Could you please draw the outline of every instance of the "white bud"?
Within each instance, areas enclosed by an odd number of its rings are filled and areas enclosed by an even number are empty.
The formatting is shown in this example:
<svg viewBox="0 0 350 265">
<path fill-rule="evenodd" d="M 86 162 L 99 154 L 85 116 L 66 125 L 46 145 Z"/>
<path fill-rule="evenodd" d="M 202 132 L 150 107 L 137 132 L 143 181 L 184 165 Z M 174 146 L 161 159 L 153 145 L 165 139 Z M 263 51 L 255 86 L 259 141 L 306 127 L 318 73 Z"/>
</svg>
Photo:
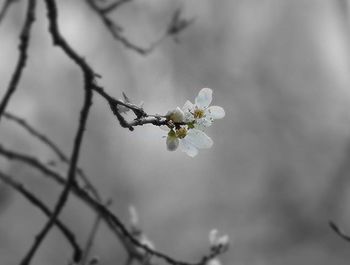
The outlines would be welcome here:
<svg viewBox="0 0 350 265">
<path fill-rule="evenodd" d="M 217 245 L 218 231 L 217 229 L 212 229 L 209 233 L 209 241 L 211 246 L 215 246 Z"/>
<path fill-rule="evenodd" d="M 228 246 L 229 242 L 229 237 L 228 235 L 225 235 L 221 236 L 219 239 L 218 237 L 217 244 L 224 247 Z"/>
<path fill-rule="evenodd" d="M 139 228 L 139 217 L 135 207 L 132 205 L 130 205 L 129 208 L 129 213 L 131 226 L 134 228 Z"/>
<path fill-rule="evenodd" d="M 175 110 L 169 111 L 168 112 L 166 115 L 167 116 L 169 120 L 171 120 L 176 123 L 178 123 L 183 122 L 185 117 L 183 112 L 178 106 Z"/>
<path fill-rule="evenodd" d="M 209 233 L 209 240 L 211 247 L 224 247 L 224 248 L 228 247 L 229 241 L 229 236 L 227 235 L 223 235 L 219 237 L 219 234 L 217 229 L 212 229 Z"/>
<path fill-rule="evenodd" d="M 219 259 L 215 258 L 212 258 L 214 259 L 209 259 L 211 260 L 207 261 L 206 265 L 221 265 L 221 263 Z"/>
</svg>

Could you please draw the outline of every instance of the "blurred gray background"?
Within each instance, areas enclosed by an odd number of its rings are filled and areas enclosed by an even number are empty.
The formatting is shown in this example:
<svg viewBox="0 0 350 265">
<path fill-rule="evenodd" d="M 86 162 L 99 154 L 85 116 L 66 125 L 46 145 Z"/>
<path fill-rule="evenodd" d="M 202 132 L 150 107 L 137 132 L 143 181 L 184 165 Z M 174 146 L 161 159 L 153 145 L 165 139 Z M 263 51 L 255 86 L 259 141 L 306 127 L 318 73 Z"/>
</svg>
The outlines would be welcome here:
<svg viewBox="0 0 350 265">
<path fill-rule="evenodd" d="M 195 261 L 208 250 L 208 232 L 214 227 L 231 237 L 231 250 L 220 258 L 224 265 L 293 265 L 297 264 L 344 265 L 350 262 L 350 245 L 335 235 L 328 226 L 328 220 L 333 220 L 350 233 L 350 198 L 348 194 L 348 181 L 350 170 L 350 113 L 349 38 L 350 26 L 348 2 L 339 0 L 216 0 L 134 0 L 111 16 L 124 27 L 125 35 L 134 42 L 146 47 L 162 34 L 176 8 L 182 7 L 186 17 L 195 19 L 195 23 L 180 35 L 180 45 L 168 38 L 149 56 L 144 57 L 126 49 L 111 37 L 99 19 L 83 1 L 59 1 L 59 23 L 62 33 L 75 49 L 103 76 L 99 83 L 112 95 L 119 97 L 123 91 L 137 103 L 143 100 L 146 112 L 161 114 L 194 98 L 202 87 L 211 87 L 214 91 L 213 105 L 224 106 L 227 117 L 217 122 L 207 131 L 214 141 L 213 149 L 200 151 L 198 157 L 190 158 L 180 151 L 169 153 L 165 147 L 164 131 L 154 126 L 138 127 L 133 133 L 121 128 L 103 99 L 96 94 L 84 139 L 80 163 L 105 198 L 113 199 L 111 209 L 127 223 L 129 204 L 134 205 L 138 210 L 144 230 L 159 250 L 182 260 Z M 37 19 L 33 27 L 28 63 L 18 89 L 7 109 L 21 116 L 51 137 L 67 154 L 71 150 L 83 97 L 82 72 L 57 48 L 53 47 L 47 28 L 46 12 L 42 1 L 38 1 Z M 0 265 L 16 264 L 28 249 L 35 235 L 46 221 L 45 217 L 18 194 L 0 183 Z M 11 6 L 7 16 L 0 26 L 0 97 L 4 94 L 17 60 L 18 37 L 24 18 L 26 0 Z M 6 146 L 22 152 L 35 155 L 45 162 L 55 158 L 51 151 L 10 122 L 2 120 L 0 128 L 0 142 Z M 61 188 L 46 180 L 38 173 L 20 164 L 12 163 L 0 158 L 1 169 L 14 175 L 52 206 Z M 71 249 L 57 229 L 53 229 L 33 262 L 38 265 L 65 264 L 71 255 Z M 87 207 L 72 196 L 61 217 L 75 230 L 79 242 L 84 243 L 95 217 Z M 101 226 L 92 253 L 99 256 L 103 265 L 122 264 L 126 254 L 105 226 Z M 65 166 L 57 166 L 64 173 Z"/>
</svg>

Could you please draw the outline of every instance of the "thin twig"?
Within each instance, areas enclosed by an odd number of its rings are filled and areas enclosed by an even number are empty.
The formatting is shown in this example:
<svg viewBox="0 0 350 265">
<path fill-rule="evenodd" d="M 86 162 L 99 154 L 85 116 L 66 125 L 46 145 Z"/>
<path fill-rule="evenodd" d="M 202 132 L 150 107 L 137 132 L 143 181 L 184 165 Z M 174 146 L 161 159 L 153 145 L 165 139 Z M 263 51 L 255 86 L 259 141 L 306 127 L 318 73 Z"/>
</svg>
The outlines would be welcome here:
<svg viewBox="0 0 350 265">
<path fill-rule="evenodd" d="M 177 37 L 177 35 L 191 24 L 192 24 L 193 20 L 180 19 L 180 9 L 176 10 L 171 21 L 166 30 L 160 38 L 149 45 L 149 47 L 145 48 L 131 42 L 129 39 L 122 35 L 122 28 L 113 21 L 107 16 L 109 12 L 114 11 L 124 4 L 131 1 L 129 0 L 120 0 L 109 6 L 103 8 L 98 5 L 95 0 L 85 0 L 89 7 L 97 14 L 113 37 L 120 42 L 127 48 L 142 55 L 147 55 L 153 51 L 166 37 L 171 36 Z M 177 20 L 173 20 L 176 15 Z"/>
<path fill-rule="evenodd" d="M 69 45 L 61 35 L 58 28 L 57 20 L 58 14 L 55 0 L 46 0 L 47 14 L 49 22 L 49 29 L 55 44 L 61 47 L 68 56 L 78 64 L 82 71 L 84 76 L 84 86 L 85 94 L 83 106 L 81 112 L 79 124 L 75 138 L 69 167 L 67 174 L 67 180 L 64 189 L 60 195 L 50 219 L 36 237 L 29 251 L 22 261 L 20 265 L 29 265 L 37 250 L 55 222 L 67 201 L 71 187 L 72 187 L 75 181 L 75 174 L 80 152 L 80 149 L 87 120 L 90 108 L 92 104 L 92 99 L 93 95 L 91 87 L 93 86 L 95 76 L 92 70 L 85 62 Z"/>
<path fill-rule="evenodd" d="M 83 255 L 80 263 L 82 264 L 80 265 L 88 265 L 87 262 L 93 243 L 94 240 L 96 235 L 102 218 L 100 213 L 97 213 L 95 220 L 89 235 L 88 239 L 84 248 Z M 105 206 L 107 207 L 110 205 L 111 201 L 112 200 L 108 200 Z"/>
<path fill-rule="evenodd" d="M 134 253 L 134 248 L 129 249 L 131 243 L 134 247 L 138 247 L 146 251 L 150 255 L 160 258 L 173 265 L 204 265 L 208 260 L 212 259 L 222 253 L 223 249 L 212 249 L 210 253 L 202 257 L 199 262 L 192 263 L 179 261 L 167 255 L 152 249 L 136 240 L 116 215 L 115 215 L 102 204 L 94 199 L 74 182 L 72 188 L 73 193 L 93 209 L 101 214 L 101 216 L 106 223 L 118 237 L 123 245 L 128 251 L 130 253 Z M 66 180 L 62 176 L 46 167 L 35 158 L 29 156 L 5 149 L 4 147 L 0 146 L 0 154 L 6 158 L 20 161 L 39 170 L 45 175 L 50 177 L 58 183 L 62 185 L 66 185 Z M 139 256 L 135 255 L 134 257 L 141 261 L 142 261 L 143 256 Z"/>
<path fill-rule="evenodd" d="M 0 11 L 0 24 L 4 18 L 5 17 L 8 10 L 11 4 L 12 4 L 18 1 L 19 0 L 5 0 L 2 7 Z"/>
<path fill-rule="evenodd" d="M 344 233 L 334 222 L 330 221 L 329 220 L 329 225 L 336 234 L 346 241 L 350 242 L 350 236 Z"/>
<path fill-rule="evenodd" d="M 112 3 L 105 7 L 101 8 L 100 7 L 101 12 L 103 12 L 105 14 L 109 13 L 116 10 L 122 6 L 123 5 L 127 3 L 133 1 L 131 0 L 119 0 Z"/>
<path fill-rule="evenodd" d="M 5 183 L 20 193 L 31 203 L 35 206 L 39 208 L 47 217 L 50 217 L 52 213 L 49 209 L 44 203 L 28 190 L 20 183 L 15 180 L 12 176 L 7 175 L 0 171 L 0 179 Z M 73 247 L 74 253 L 73 259 L 75 260 L 79 260 L 82 254 L 82 251 L 76 240 L 74 235 L 59 219 L 55 220 L 55 224 Z"/>
<path fill-rule="evenodd" d="M 16 89 L 20 79 L 27 60 L 27 50 L 29 45 L 30 37 L 30 31 L 33 23 L 35 19 L 35 14 L 36 0 L 29 0 L 28 3 L 26 18 L 20 35 L 19 55 L 16 67 L 12 76 L 7 90 L 0 104 L 0 120 L 1 122 L 1 117 L 12 95 Z"/>
<path fill-rule="evenodd" d="M 49 147 L 57 156 L 61 161 L 67 164 L 69 164 L 69 159 L 59 147 L 48 137 L 36 129 L 25 120 L 24 119 L 17 116 L 8 112 L 4 112 L 3 117 L 7 118 L 8 120 L 16 122 L 18 124 L 27 131 L 33 136 Z M 83 181 L 87 189 L 89 189 L 91 192 L 95 197 L 97 199 L 101 202 L 101 197 L 99 193 L 87 176 L 81 168 L 77 167 L 77 172 Z"/>
</svg>

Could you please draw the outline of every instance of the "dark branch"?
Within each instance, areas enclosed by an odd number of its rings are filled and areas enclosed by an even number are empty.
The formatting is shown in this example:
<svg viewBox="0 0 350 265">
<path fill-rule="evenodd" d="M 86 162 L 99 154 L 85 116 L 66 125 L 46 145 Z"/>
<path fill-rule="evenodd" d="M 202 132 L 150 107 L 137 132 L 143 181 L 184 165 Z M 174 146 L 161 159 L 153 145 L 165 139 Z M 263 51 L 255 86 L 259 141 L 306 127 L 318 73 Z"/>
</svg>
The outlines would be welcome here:
<svg viewBox="0 0 350 265">
<path fill-rule="evenodd" d="M 55 45 L 57 45 L 62 48 L 65 53 L 81 68 L 84 76 L 84 86 L 85 94 L 83 106 L 81 112 L 79 124 L 75 138 L 67 176 L 67 180 L 64 189 L 60 195 L 51 217 L 41 231 L 35 238 L 35 241 L 27 254 L 22 261 L 20 265 L 29 265 L 38 248 L 52 227 L 55 221 L 58 217 L 68 199 L 70 190 L 75 181 L 75 177 L 76 169 L 79 157 L 80 149 L 87 120 L 90 108 L 92 104 L 92 88 L 94 84 L 94 79 L 95 75 L 91 68 L 85 63 L 84 59 L 79 56 L 69 45 L 61 35 L 58 28 L 58 16 L 56 4 L 55 0 L 46 0 L 47 14 L 49 22 L 49 29 Z"/>
<path fill-rule="evenodd" d="M 97 14 L 113 37 L 115 39 L 122 43 L 125 47 L 138 53 L 142 55 L 146 55 L 152 52 L 166 37 L 171 36 L 177 37 L 177 35 L 191 24 L 192 24 L 193 20 L 180 19 L 180 9 L 176 10 L 170 23 L 167 29 L 161 37 L 157 40 L 152 43 L 149 47 L 145 48 L 135 44 L 130 41 L 129 39 L 122 35 L 122 27 L 118 25 L 112 20 L 107 16 L 109 12 L 117 10 L 121 5 L 131 1 L 132 0 L 120 0 L 106 7 L 100 7 L 96 2 L 96 0 L 86 0 L 87 3 L 92 10 Z"/>
<path fill-rule="evenodd" d="M 147 246 L 142 244 L 136 239 L 132 235 L 120 220 L 120 219 L 101 203 L 95 200 L 75 183 L 72 184 L 72 192 L 79 198 L 101 215 L 101 217 L 109 227 L 117 236 L 125 248 L 130 253 L 135 254 L 135 258 L 142 260 L 143 256 L 137 255 L 137 251 L 135 251 L 135 247 L 138 247 L 144 250 L 150 255 L 160 258 L 173 265 L 203 265 L 207 262 L 227 250 L 226 249 L 216 248 L 211 250 L 209 254 L 205 256 L 199 261 L 195 263 L 190 263 L 176 260 L 163 253 L 151 249 Z M 66 185 L 66 181 L 62 176 L 46 167 L 35 158 L 22 154 L 8 150 L 0 146 L 0 154 L 6 158 L 23 162 L 30 166 L 34 167 L 45 175 L 51 178 L 61 185 Z M 130 248 L 130 243 L 134 247 Z"/>
<path fill-rule="evenodd" d="M 81 261 L 81 265 L 85 265 L 86 264 L 89 257 L 90 252 L 96 235 L 102 218 L 100 213 L 98 212 L 95 220 L 89 235 L 88 239 L 84 248 L 83 255 Z M 107 207 L 111 204 L 111 200 L 108 200 L 105 206 Z"/>
<path fill-rule="evenodd" d="M 5 183 L 20 193 L 31 203 L 35 206 L 39 208 L 47 217 L 51 217 L 51 212 L 47 206 L 39 199 L 33 194 L 29 191 L 20 183 L 15 180 L 11 176 L 7 175 L 0 171 L 0 179 Z M 82 251 L 80 247 L 76 241 L 74 234 L 60 221 L 58 219 L 55 221 L 55 225 L 59 228 L 62 233 L 67 239 L 72 246 L 74 250 L 74 254 L 73 259 L 76 260 L 80 260 L 80 259 L 82 255 Z"/>
<path fill-rule="evenodd" d="M 4 18 L 5 17 L 8 10 L 11 4 L 12 4 L 18 1 L 19 0 L 5 0 L 2 7 L 0 11 L 0 24 Z"/>
<path fill-rule="evenodd" d="M 1 117 L 12 95 L 15 91 L 17 87 L 27 60 L 27 50 L 29 45 L 30 37 L 30 31 L 33 23 L 35 19 L 35 12 L 36 0 L 29 0 L 28 5 L 26 17 L 20 36 L 19 55 L 16 67 L 12 76 L 7 90 L 0 104 L 0 120 L 1 122 Z"/>
<path fill-rule="evenodd" d="M 105 14 L 109 13 L 116 10 L 122 6 L 123 5 L 127 3 L 133 1 L 131 0 L 118 0 L 113 3 L 109 4 L 109 5 L 102 8 L 100 8 L 101 12 Z"/>
<path fill-rule="evenodd" d="M 27 131 L 33 136 L 49 147 L 57 156 L 61 161 L 67 164 L 69 164 L 69 159 L 59 147 L 52 140 L 42 133 L 40 132 L 31 125 L 25 120 L 13 114 L 6 112 L 4 112 L 3 116 L 9 120 L 12 121 L 16 122 L 18 124 Z M 96 189 L 84 172 L 81 168 L 77 167 L 77 173 L 81 178 L 84 182 L 86 188 L 90 190 L 91 192 L 95 197 L 97 199 L 101 202 L 101 197 Z"/>
<path fill-rule="evenodd" d="M 330 221 L 329 220 L 329 225 L 336 234 L 340 237 L 346 241 L 350 242 L 350 236 L 344 233 L 334 222 Z"/>
</svg>

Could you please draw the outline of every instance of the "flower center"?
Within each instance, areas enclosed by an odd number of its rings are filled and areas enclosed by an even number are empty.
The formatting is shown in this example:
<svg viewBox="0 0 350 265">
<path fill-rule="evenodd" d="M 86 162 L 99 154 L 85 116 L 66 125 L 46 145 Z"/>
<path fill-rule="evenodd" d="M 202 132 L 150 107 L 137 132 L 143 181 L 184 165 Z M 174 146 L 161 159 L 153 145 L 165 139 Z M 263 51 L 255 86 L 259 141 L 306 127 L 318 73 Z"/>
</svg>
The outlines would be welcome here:
<svg viewBox="0 0 350 265">
<path fill-rule="evenodd" d="M 199 109 L 197 108 L 195 109 L 193 114 L 195 119 L 199 119 L 204 117 L 205 115 L 205 113 L 203 109 Z"/>
<path fill-rule="evenodd" d="M 179 128 L 176 132 L 176 135 L 179 139 L 183 139 L 187 134 L 187 129 L 183 127 Z"/>
</svg>

